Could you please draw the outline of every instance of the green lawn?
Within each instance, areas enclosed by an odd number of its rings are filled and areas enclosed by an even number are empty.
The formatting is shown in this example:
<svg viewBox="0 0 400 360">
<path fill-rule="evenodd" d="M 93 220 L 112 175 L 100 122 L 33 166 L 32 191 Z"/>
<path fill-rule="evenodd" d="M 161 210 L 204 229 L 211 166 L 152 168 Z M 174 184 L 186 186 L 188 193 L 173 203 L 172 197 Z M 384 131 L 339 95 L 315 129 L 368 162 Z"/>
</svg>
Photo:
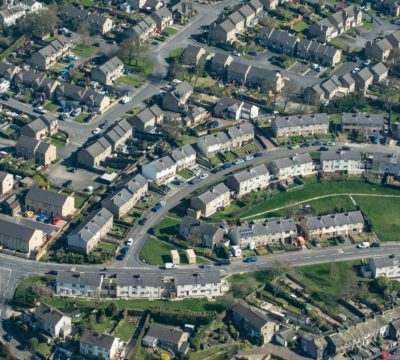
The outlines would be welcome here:
<svg viewBox="0 0 400 360">
<path fill-rule="evenodd" d="M 202 88 L 212 87 L 216 82 L 216 80 L 210 77 L 201 77 L 195 78 L 195 77 L 191 80 L 191 84 L 194 86 Z"/>
<path fill-rule="evenodd" d="M 131 338 L 136 327 L 137 326 L 133 323 L 126 322 L 126 320 L 121 320 L 121 324 L 118 324 L 117 328 L 113 333 L 112 335 L 121 339 L 126 342 L 128 342 Z"/>
<path fill-rule="evenodd" d="M 175 28 L 171 27 L 168 27 L 164 29 L 163 32 L 164 32 L 171 36 L 176 34 L 179 30 Z"/>
<path fill-rule="evenodd" d="M 130 71 L 133 72 L 138 73 L 143 76 L 147 77 L 152 75 L 154 70 L 154 63 L 149 59 L 137 59 L 130 63 L 125 63 L 126 68 Z"/>
<path fill-rule="evenodd" d="M 297 32 L 302 32 L 310 26 L 305 22 L 303 21 L 298 21 L 300 22 L 296 22 L 292 28 L 294 30 Z"/>
<path fill-rule="evenodd" d="M 151 236 L 147 241 L 140 254 L 140 258 L 150 265 L 161 265 L 167 262 L 171 262 L 171 250 L 177 250 L 177 247 L 172 244 L 159 240 Z"/>
<path fill-rule="evenodd" d="M 194 176 L 193 173 L 186 169 L 183 169 L 179 171 L 178 170 L 177 174 L 182 177 L 186 179 L 190 179 L 191 178 Z"/>
<path fill-rule="evenodd" d="M 188 144 L 192 144 L 196 142 L 197 141 L 197 137 L 185 134 L 184 134 L 179 137 L 178 142 L 182 145 Z"/>
<path fill-rule="evenodd" d="M 133 87 L 138 88 L 141 86 L 142 82 L 139 80 L 131 76 L 125 76 L 127 75 L 123 76 L 122 76 L 117 79 L 116 82 L 119 82 L 127 85 Z"/>
<path fill-rule="evenodd" d="M 348 47 L 347 45 L 338 39 L 332 39 L 329 43 L 329 44 L 345 51 L 347 51 Z"/>
<path fill-rule="evenodd" d="M 219 357 L 216 358 L 213 356 L 221 353 L 222 357 L 221 358 L 225 359 L 226 352 L 232 347 L 236 345 L 232 344 L 229 344 L 231 345 L 219 345 L 213 346 L 205 350 L 201 350 L 190 354 L 189 359 L 190 360 L 199 360 L 206 359 L 206 358 L 211 360 L 215 358 L 215 359 L 219 359 Z"/>
<path fill-rule="evenodd" d="M 65 134 L 60 132 L 56 132 L 58 133 L 53 134 L 51 138 L 51 143 L 55 145 L 61 146 L 65 146 L 66 142 L 66 138 L 67 139 Z"/>
<path fill-rule="evenodd" d="M 75 207 L 79 210 L 88 199 L 88 196 L 77 194 L 74 195 L 75 203 Z"/>
<path fill-rule="evenodd" d="M 374 24 L 368 21 L 364 21 L 362 25 L 362 28 L 367 31 L 371 31 L 375 26 Z"/>
<path fill-rule="evenodd" d="M 76 55 L 83 58 L 88 58 L 92 57 L 97 53 L 98 49 L 97 47 L 93 46 L 83 46 L 82 44 L 78 44 L 75 48 L 72 49 L 72 52 Z"/>
<path fill-rule="evenodd" d="M 45 109 L 51 112 L 57 110 L 59 106 L 58 105 L 51 102 L 47 102 L 44 106 Z"/>
<path fill-rule="evenodd" d="M 75 117 L 74 121 L 78 123 L 83 123 L 84 121 L 84 120 L 88 114 L 89 113 L 83 112 L 82 113 Z"/>
</svg>

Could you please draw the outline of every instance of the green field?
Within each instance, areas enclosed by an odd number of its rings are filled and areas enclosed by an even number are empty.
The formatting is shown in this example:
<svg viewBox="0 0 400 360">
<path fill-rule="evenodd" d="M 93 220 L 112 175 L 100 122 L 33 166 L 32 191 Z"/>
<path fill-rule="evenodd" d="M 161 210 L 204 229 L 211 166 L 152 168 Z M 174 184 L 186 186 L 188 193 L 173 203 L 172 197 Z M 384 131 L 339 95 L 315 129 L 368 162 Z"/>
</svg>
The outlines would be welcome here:
<svg viewBox="0 0 400 360">
<path fill-rule="evenodd" d="M 83 58 L 88 58 L 92 57 L 97 53 L 98 49 L 97 47 L 91 46 L 83 46 L 82 44 L 78 44 L 75 48 L 72 49 L 72 52 L 76 55 Z"/>
</svg>

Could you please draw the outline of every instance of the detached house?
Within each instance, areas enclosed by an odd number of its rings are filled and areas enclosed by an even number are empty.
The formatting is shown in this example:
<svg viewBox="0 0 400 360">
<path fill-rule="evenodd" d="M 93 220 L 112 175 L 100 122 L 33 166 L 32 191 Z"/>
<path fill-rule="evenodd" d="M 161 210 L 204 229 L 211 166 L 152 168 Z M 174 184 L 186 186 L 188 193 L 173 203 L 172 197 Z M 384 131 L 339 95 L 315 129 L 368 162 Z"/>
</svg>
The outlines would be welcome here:
<svg viewBox="0 0 400 360">
<path fill-rule="evenodd" d="M 269 166 L 270 171 L 281 179 L 285 179 L 292 178 L 298 176 L 305 177 L 314 174 L 314 167 L 313 162 L 309 154 L 308 153 L 304 154 L 301 154 L 272 161 Z"/>
<path fill-rule="evenodd" d="M 231 175 L 227 179 L 227 185 L 230 189 L 234 191 L 236 196 L 239 197 L 243 196 L 253 191 L 261 190 L 267 188 L 269 184 L 270 176 L 269 172 L 265 165 L 261 164 L 250 169 L 242 171 L 238 173 Z"/>
<path fill-rule="evenodd" d="M 150 14 L 150 16 L 154 21 L 156 24 L 158 31 L 162 31 L 173 24 L 173 17 L 171 12 L 167 7 L 163 7 Z"/>
<path fill-rule="evenodd" d="M 32 313 L 33 318 L 36 322 L 35 327 L 39 327 L 43 331 L 50 335 L 54 338 L 64 338 L 70 335 L 72 331 L 72 325 L 71 318 L 63 313 L 59 310 L 51 306 L 45 304 L 41 304 L 35 308 Z"/>
<path fill-rule="evenodd" d="M 393 47 L 386 37 L 383 39 L 376 42 L 368 41 L 365 46 L 365 50 L 366 56 L 367 56 L 376 60 L 381 61 L 387 61 Z"/>
<path fill-rule="evenodd" d="M 224 236 L 224 231 L 223 229 L 212 224 L 207 223 L 189 216 L 185 216 L 179 225 L 179 235 L 183 237 L 190 244 L 201 246 L 209 248 L 213 248 L 215 244 L 221 242 Z"/>
<path fill-rule="evenodd" d="M 109 141 L 102 137 L 92 144 L 88 146 L 81 149 L 78 153 L 78 157 L 77 159 L 78 163 L 89 168 L 98 167 L 101 163 L 103 161 L 112 153 L 112 146 Z"/>
<path fill-rule="evenodd" d="M 186 353 L 189 348 L 188 342 L 189 334 L 186 332 L 184 332 L 179 329 L 168 326 L 153 323 L 150 327 L 143 339 L 143 345 L 147 347 L 156 348 L 157 346 L 163 348 L 167 350 L 171 350 L 175 353 Z"/>
<path fill-rule="evenodd" d="M 258 309 L 251 306 L 244 302 L 241 302 L 232 309 L 232 314 L 234 323 L 238 326 L 243 327 L 246 332 L 246 335 L 252 338 L 257 340 L 261 344 L 269 343 L 272 339 L 274 334 L 278 327 L 276 323 L 272 321 Z"/>
<path fill-rule="evenodd" d="M 368 89 L 370 85 L 372 85 L 374 77 L 368 67 L 364 67 L 363 69 L 353 75 L 353 77 L 356 83 L 356 89 L 360 91 L 366 92 Z"/>
<path fill-rule="evenodd" d="M 365 220 L 360 210 L 347 213 L 339 213 L 320 216 L 314 216 L 305 218 L 301 223 L 301 226 L 307 239 L 326 239 L 340 236 L 347 237 L 353 235 L 357 235 L 363 232 Z"/>
<path fill-rule="evenodd" d="M 387 79 L 388 74 L 388 70 L 385 65 L 381 62 L 378 63 L 372 67 L 371 66 L 371 71 L 373 75 L 373 82 L 378 84 L 383 82 L 383 81 Z"/>
<path fill-rule="evenodd" d="M 372 273 L 373 278 L 375 279 L 382 276 L 389 278 L 400 278 L 400 261 L 398 256 L 394 255 L 387 256 L 376 256 L 371 259 L 369 263 L 369 267 Z"/>
<path fill-rule="evenodd" d="M 72 233 L 67 237 L 68 244 L 68 248 L 72 251 L 88 255 L 102 238 L 110 231 L 113 225 L 113 214 L 104 208 L 91 212 Z"/>
<path fill-rule="evenodd" d="M 164 157 L 153 161 L 153 162 L 147 164 L 142 167 L 142 175 L 147 179 L 154 182 L 159 185 L 165 183 L 169 181 L 176 175 L 177 167 L 176 163 L 172 160 L 170 156 L 164 156 Z"/>
<path fill-rule="evenodd" d="M 230 191 L 222 182 L 211 189 L 207 191 L 202 194 L 191 199 L 191 208 L 195 209 L 200 211 L 202 216 L 208 217 L 215 213 L 219 210 L 226 207 L 230 205 Z"/>
<path fill-rule="evenodd" d="M 182 60 L 183 64 L 191 66 L 195 66 L 199 64 L 200 60 L 201 59 L 206 55 L 206 51 L 203 47 L 192 45 L 188 45 L 184 51 L 182 55 Z"/>
<path fill-rule="evenodd" d="M 59 39 L 55 39 L 48 45 L 43 48 L 32 54 L 31 58 L 29 61 L 32 65 L 43 71 L 47 70 L 70 53 L 70 44 Z"/>
<path fill-rule="evenodd" d="M 90 356 L 106 360 L 115 360 L 119 359 L 124 358 L 125 348 L 124 343 L 119 338 L 111 336 L 106 334 L 102 334 L 89 330 L 84 330 L 79 340 L 79 346 L 80 354 L 86 356 Z"/>
<path fill-rule="evenodd" d="M 175 112 L 179 112 L 184 110 L 186 103 L 193 92 L 193 88 L 187 81 L 183 81 L 175 86 L 173 90 L 164 94 L 162 102 L 162 107 L 166 110 Z"/>
<path fill-rule="evenodd" d="M 56 160 L 56 148 L 54 145 L 22 135 L 21 135 L 19 139 L 16 144 L 16 152 L 21 155 L 26 159 L 30 159 L 34 158 L 40 164 L 46 166 L 50 165 L 54 161 Z"/>
<path fill-rule="evenodd" d="M 123 75 L 124 67 L 123 63 L 119 58 L 115 56 L 102 65 L 92 70 L 91 75 L 92 80 L 104 85 L 110 85 L 118 78 Z"/>
</svg>

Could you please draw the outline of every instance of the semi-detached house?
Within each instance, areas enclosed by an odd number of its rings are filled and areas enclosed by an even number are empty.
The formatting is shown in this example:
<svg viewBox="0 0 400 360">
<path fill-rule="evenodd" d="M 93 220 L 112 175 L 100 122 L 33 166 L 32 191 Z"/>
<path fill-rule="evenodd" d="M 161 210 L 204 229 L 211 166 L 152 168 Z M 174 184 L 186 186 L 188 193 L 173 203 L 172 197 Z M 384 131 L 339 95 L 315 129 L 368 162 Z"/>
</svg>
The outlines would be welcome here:
<svg viewBox="0 0 400 360">
<path fill-rule="evenodd" d="M 84 330 L 79 340 L 79 350 L 81 355 L 93 357 L 102 359 L 107 360 L 115 360 L 124 358 L 125 350 L 125 346 L 122 340 L 116 337 L 109 335 L 105 334 L 101 334 L 91 330 Z"/>
<path fill-rule="evenodd" d="M 220 183 L 202 194 L 191 199 L 191 208 L 195 209 L 200 211 L 203 217 L 208 217 L 215 213 L 220 209 L 227 207 L 230 203 L 230 192 L 227 186 L 222 183 Z"/>
<path fill-rule="evenodd" d="M 268 170 L 264 164 L 261 164 L 250 169 L 242 171 L 238 173 L 231 175 L 227 178 L 227 186 L 233 191 L 234 191 L 236 196 L 240 197 L 252 192 L 264 189 L 268 187 L 270 178 L 270 174 Z"/>
<path fill-rule="evenodd" d="M 177 167 L 176 163 L 172 160 L 170 156 L 165 156 L 161 158 L 153 161 L 147 164 L 142 167 L 142 175 L 147 179 L 156 183 L 156 184 L 160 184 L 165 183 L 169 181 L 176 175 Z"/>
<path fill-rule="evenodd" d="M 400 260 L 398 256 L 393 254 L 388 256 L 376 256 L 371 259 L 369 263 L 369 269 L 371 270 L 373 278 L 375 278 L 383 276 L 389 278 L 400 278 Z"/>
<path fill-rule="evenodd" d="M 72 233 L 68 235 L 67 242 L 68 240 L 68 248 L 72 251 L 85 254 L 89 254 L 98 243 L 111 229 L 113 225 L 113 213 L 104 208 L 91 212 Z"/>
<path fill-rule="evenodd" d="M 162 123 L 164 119 L 164 114 L 157 104 L 155 104 L 150 107 L 143 110 L 134 116 L 128 119 L 128 121 L 135 130 L 146 133 L 152 133 L 156 132 L 156 127 Z"/>
<path fill-rule="evenodd" d="M 121 76 L 123 75 L 124 68 L 124 64 L 119 58 L 115 56 L 107 61 L 102 65 L 92 70 L 91 75 L 92 80 L 100 83 L 104 85 L 112 85 L 113 82 Z"/>
<path fill-rule="evenodd" d="M 46 71 L 62 59 L 68 55 L 69 55 L 71 46 L 69 42 L 65 42 L 59 39 L 55 39 L 48 45 L 39 50 L 32 54 L 31 59 L 30 57 L 29 63 L 33 66 L 38 68 L 39 70 Z"/>
<path fill-rule="evenodd" d="M 372 165 L 372 172 L 381 175 L 388 174 L 396 177 L 400 175 L 400 155 L 393 153 L 381 153 L 377 152 L 373 154 Z"/>
<path fill-rule="evenodd" d="M 359 173 L 364 170 L 364 165 L 362 159 L 361 153 L 358 151 L 339 151 L 326 151 L 320 152 L 320 158 L 321 170 L 325 172 L 346 172 L 350 174 Z"/>
<path fill-rule="evenodd" d="M 307 152 L 306 154 L 301 154 L 272 161 L 269 165 L 269 170 L 281 180 L 291 178 L 298 176 L 305 177 L 314 174 L 314 165 L 310 156 Z"/>
<path fill-rule="evenodd" d="M 193 167 L 196 163 L 196 152 L 190 144 L 187 144 L 183 146 L 172 151 L 170 156 L 175 162 L 177 170 L 178 171 L 189 168 Z"/>
<path fill-rule="evenodd" d="M 90 168 L 99 166 L 112 152 L 112 146 L 109 141 L 102 137 L 92 144 L 88 146 L 81 149 L 78 153 L 78 163 L 82 165 L 86 166 Z"/>
<path fill-rule="evenodd" d="M 23 135 L 21 135 L 16 144 L 16 153 L 22 155 L 26 159 L 35 159 L 35 161 L 41 165 L 46 166 L 50 165 L 54 161 L 56 160 L 57 152 L 55 145 Z"/>
<path fill-rule="evenodd" d="M 23 135 L 39 140 L 52 135 L 58 131 L 58 122 L 56 118 L 52 114 L 48 113 L 36 119 L 30 123 L 23 126 L 21 130 L 21 135 Z"/>
<path fill-rule="evenodd" d="M 26 13 L 25 9 L 23 7 L 19 6 L 14 6 L 16 7 L 10 7 L 6 9 L 1 10 L 0 13 L 0 23 L 6 28 L 10 26 L 14 25 L 18 22 L 17 21 L 25 17 Z"/>
</svg>

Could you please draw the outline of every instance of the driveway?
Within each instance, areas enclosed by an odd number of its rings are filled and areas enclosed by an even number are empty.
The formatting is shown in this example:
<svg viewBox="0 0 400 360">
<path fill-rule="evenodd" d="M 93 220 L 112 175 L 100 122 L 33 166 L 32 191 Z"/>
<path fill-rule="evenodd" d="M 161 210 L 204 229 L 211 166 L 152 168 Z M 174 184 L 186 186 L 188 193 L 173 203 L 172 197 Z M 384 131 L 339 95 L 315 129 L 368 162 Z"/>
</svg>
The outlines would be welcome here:
<svg viewBox="0 0 400 360">
<path fill-rule="evenodd" d="M 60 186 L 66 181 L 71 179 L 72 183 L 69 187 L 77 191 L 81 191 L 90 185 L 97 189 L 101 184 L 95 181 L 99 176 L 99 174 L 89 171 L 85 169 L 78 168 L 75 173 L 69 172 L 65 166 L 66 165 L 59 164 L 54 166 L 49 173 L 49 177 L 50 181 Z"/>
</svg>

